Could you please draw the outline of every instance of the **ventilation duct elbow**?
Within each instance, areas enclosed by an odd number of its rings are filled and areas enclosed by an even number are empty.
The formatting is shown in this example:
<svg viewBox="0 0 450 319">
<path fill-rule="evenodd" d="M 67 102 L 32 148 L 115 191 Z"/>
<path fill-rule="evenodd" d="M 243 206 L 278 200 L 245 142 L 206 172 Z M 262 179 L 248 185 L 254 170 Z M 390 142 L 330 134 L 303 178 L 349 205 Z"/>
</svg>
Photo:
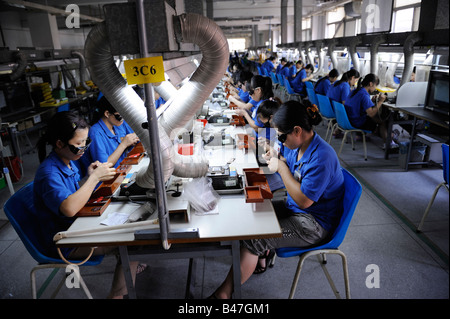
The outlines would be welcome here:
<svg viewBox="0 0 450 319">
<path fill-rule="evenodd" d="M 336 42 L 335 40 L 329 40 L 328 45 L 328 54 L 330 57 L 333 67 L 333 69 L 338 69 L 338 64 L 335 50 Z"/>
<path fill-rule="evenodd" d="M 27 60 L 25 54 L 19 51 L 15 53 L 15 58 L 17 61 L 18 65 L 14 71 L 10 74 L 10 80 L 14 82 L 15 81 L 21 77 L 24 73 L 27 66 Z"/>
<path fill-rule="evenodd" d="M 83 88 L 88 91 L 90 91 L 90 87 L 86 84 L 86 75 L 85 77 L 86 71 L 86 65 L 84 56 L 79 52 L 77 51 L 72 51 L 71 53 L 74 57 L 78 58 L 79 62 L 79 63 L 80 83 Z"/>
<path fill-rule="evenodd" d="M 418 42 L 422 40 L 422 36 L 418 33 L 411 33 L 407 38 L 404 43 L 403 49 L 404 53 L 404 68 L 401 81 L 399 87 L 399 88 L 404 84 L 409 82 L 413 71 L 414 65 L 414 45 Z"/>
<path fill-rule="evenodd" d="M 386 38 L 384 35 L 380 35 L 376 37 L 375 38 L 371 44 L 370 50 L 371 58 L 371 63 L 370 72 L 374 74 L 378 74 L 378 51 L 379 45 L 385 42 L 386 42 Z"/>
<path fill-rule="evenodd" d="M 360 63 L 358 54 L 356 48 L 357 45 L 361 43 L 361 39 L 359 37 L 355 37 L 350 40 L 349 45 L 348 47 L 351 58 L 353 64 L 353 68 L 359 72 L 361 73 L 360 68 Z"/>
<path fill-rule="evenodd" d="M 196 14 L 185 14 L 174 17 L 174 28 L 178 40 L 198 45 L 203 55 L 201 63 L 188 82 L 181 89 L 177 90 L 169 83 L 162 84 L 156 88 L 165 99 L 169 98 L 165 106 L 165 111 L 159 119 L 159 130 L 163 171 L 165 182 L 172 174 L 182 177 L 196 177 L 203 176 L 207 173 L 208 165 L 206 161 L 188 160 L 174 151 L 171 137 L 177 129 L 182 128 L 195 114 L 219 82 L 228 64 L 228 45 L 227 40 L 219 26 L 207 18 Z M 103 22 L 92 29 L 86 42 L 85 49 L 86 62 L 93 80 L 112 104 L 120 113 L 139 137 L 146 150 L 150 150 L 148 130 L 142 128 L 142 123 L 147 121 L 147 113 L 143 102 L 122 77 L 114 62 L 105 25 Z M 136 181 L 139 186 L 146 188 L 154 188 L 153 168 L 149 167 L 138 172 Z"/>
</svg>

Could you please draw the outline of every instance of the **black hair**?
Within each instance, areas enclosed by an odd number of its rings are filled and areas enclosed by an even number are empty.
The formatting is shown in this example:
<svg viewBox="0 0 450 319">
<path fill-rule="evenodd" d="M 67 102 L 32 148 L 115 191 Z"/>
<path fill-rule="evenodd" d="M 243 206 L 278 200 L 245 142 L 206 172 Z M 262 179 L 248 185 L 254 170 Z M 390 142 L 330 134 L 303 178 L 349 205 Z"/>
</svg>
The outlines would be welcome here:
<svg viewBox="0 0 450 319">
<path fill-rule="evenodd" d="M 282 69 L 291 67 L 293 64 L 293 62 L 291 61 L 287 62 L 280 70 L 282 70 Z"/>
<path fill-rule="evenodd" d="M 313 71 L 314 71 L 314 66 L 311 64 L 307 64 L 305 67 L 305 69 L 309 69 Z"/>
<path fill-rule="evenodd" d="M 379 80 L 378 76 L 372 73 L 368 73 L 364 78 L 365 79 L 360 78 L 358 82 L 357 88 L 354 90 L 353 91 L 350 96 L 352 97 L 364 87 L 368 86 L 371 83 L 375 83 L 375 85 L 378 85 L 380 81 Z"/>
<path fill-rule="evenodd" d="M 240 73 L 239 80 L 241 83 L 250 82 L 252 77 L 253 77 L 253 73 L 249 71 L 243 71 Z"/>
<path fill-rule="evenodd" d="M 256 75 L 252 77 L 251 82 L 251 88 L 255 89 L 258 87 L 260 87 L 263 93 L 261 100 L 265 100 L 270 98 L 274 96 L 274 94 L 272 88 L 272 82 L 270 77 L 265 77 L 260 75 Z"/>
<path fill-rule="evenodd" d="M 316 83 L 314 87 L 315 88 L 324 80 L 326 79 L 338 77 L 339 76 L 339 72 L 335 69 L 332 69 L 327 76 L 325 76 L 319 79 Z"/>
<path fill-rule="evenodd" d="M 334 85 L 336 87 L 345 82 L 347 82 L 353 77 L 360 78 L 360 73 L 355 69 L 350 69 L 350 70 L 343 74 L 340 80 L 335 82 Z"/>
<path fill-rule="evenodd" d="M 112 114 L 116 113 L 117 111 L 107 99 L 104 95 L 103 95 L 97 103 L 97 107 L 95 110 L 91 124 L 94 124 L 100 120 L 103 116 L 105 112 L 106 111 L 107 111 Z"/>
<path fill-rule="evenodd" d="M 280 61 L 281 62 L 287 62 L 287 59 L 284 57 L 282 57 Z"/>
<path fill-rule="evenodd" d="M 77 113 L 72 111 L 65 111 L 56 113 L 48 122 L 46 130 L 39 140 L 37 145 L 39 161 L 41 162 L 45 159 L 46 155 L 46 144 L 51 145 L 53 149 L 56 147 L 56 142 L 59 140 L 67 144 L 69 140 L 73 138 L 76 130 L 81 129 L 89 128 L 89 126 L 86 122 L 84 118 Z"/>
<path fill-rule="evenodd" d="M 303 103 L 294 100 L 290 100 L 282 104 L 279 108 L 272 119 L 272 120 L 275 125 L 281 132 L 286 133 L 291 132 L 296 125 L 300 127 L 308 132 L 312 131 L 314 126 L 318 125 L 322 120 L 322 118 L 316 106 L 311 104 L 308 100 L 304 100 Z"/>
<path fill-rule="evenodd" d="M 280 101 L 277 97 L 272 99 L 264 100 L 259 106 L 257 111 L 257 115 L 264 118 L 270 118 L 270 116 L 274 115 L 278 109 L 280 105 Z"/>
</svg>

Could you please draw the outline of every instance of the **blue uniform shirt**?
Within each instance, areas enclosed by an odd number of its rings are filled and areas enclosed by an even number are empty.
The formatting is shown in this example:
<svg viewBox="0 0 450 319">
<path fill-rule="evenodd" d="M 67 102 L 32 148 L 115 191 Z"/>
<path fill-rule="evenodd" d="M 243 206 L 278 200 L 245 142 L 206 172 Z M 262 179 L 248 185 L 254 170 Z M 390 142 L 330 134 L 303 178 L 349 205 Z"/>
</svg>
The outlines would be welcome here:
<svg viewBox="0 0 450 319">
<path fill-rule="evenodd" d="M 311 214 L 324 229 L 328 231 L 333 231 L 338 224 L 342 213 L 342 203 L 344 192 L 344 180 L 339 161 L 334 149 L 317 134 L 315 133 L 313 139 L 301 159 L 297 162 L 298 149 L 292 150 L 285 148 L 283 151 L 288 167 L 295 178 L 300 181 L 301 186 L 301 191 L 310 199 L 314 201 L 312 205 L 305 209 L 301 209 L 288 193 L 286 207 L 294 213 L 304 213 Z"/>
<path fill-rule="evenodd" d="M 345 103 L 345 108 L 350 122 L 354 127 L 358 128 L 362 126 L 366 121 L 367 115 L 366 110 L 374 106 L 374 104 L 371 99 L 370 95 L 366 89 L 362 88 L 353 96 L 349 96 Z"/>
<path fill-rule="evenodd" d="M 239 89 L 239 96 L 242 102 L 243 101 L 244 103 L 248 103 L 250 99 L 250 96 L 248 91 L 244 91 L 241 89 Z"/>
<path fill-rule="evenodd" d="M 347 82 L 344 82 L 337 86 L 333 85 L 328 89 L 327 96 L 328 97 L 332 100 L 342 103 L 344 101 L 346 101 L 350 94 L 351 93 L 350 86 Z"/>
<path fill-rule="evenodd" d="M 63 216 L 59 209 L 64 200 L 79 189 L 79 184 L 80 176 L 77 168 L 72 161 L 70 163 L 71 169 L 62 161 L 56 153 L 52 151 L 49 155 L 40 165 L 36 173 L 34 181 L 34 201 L 37 217 L 40 222 L 36 227 L 40 227 L 40 235 L 43 252 L 47 255 L 53 257 L 58 257 L 56 247 L 53 241 L 54 234 L 62 231 L 66 231 L 76 218 Z M 62 253 L 66 256 L 70 253 L 71 249 L 61 249 Z"/>
<path fill-rule="evenodd" d="M 261 66 L 265 68 L 267 71 L 269 75 L 271 73 L 274 68 L 274 64 L 269 60 L 266 60 Z"/>
<path fill-rule="evenodd" d="M 320 94 L 326 96 L 328 91 L 331 86 L 331 83 L 327 77 L 319 82 L 318 83 L 314 89 L 316 94 Z"/>
<path fill-rule="evenodd" d="M 302 80 L 306 78 L 307 76 L 306 71 L 305 69 L 301 69 L 296 76 L 291 82 L 292 89 L 297 93 L 303 94 L 303 89 L 304 91 L 305 84 Z"/>
<path fill-rule="evenodd" d="M 161 97 L 159 97 L 155 102 L 155 109 L 158 109 L 160 106 L 165 104 L 167 102 Z"/>
<path fill-rule="evenodd" d="M 114 126 L 115 135 L 109 130 L 103 120 L 100 120 L 92 126 L 89 131 L 89 136 L 92 141 L 90 146 L 81 159 L 84 167 L 86 168 L 93 162 L 98 161 L 102 163 L 107 162 L 110 155 L 114 152 L 121 142 L 122 138 L 128 134 L 133 133 L 133 131 L 125 121 L 119 126 Z M 117 168 L 122 160 L 126 157 L 129 150 L 126 150 L 117 161 L 114 167 Z"/>
<path fill-rule="evenodd" d="M 280 72 L 280 73 L 283 77 L 284 79 L 285 77 L 289 78 L 290 74 L 290 72 L 291 68 L 287 67 L 285 67 L 281 69 Z"/>
</svg>

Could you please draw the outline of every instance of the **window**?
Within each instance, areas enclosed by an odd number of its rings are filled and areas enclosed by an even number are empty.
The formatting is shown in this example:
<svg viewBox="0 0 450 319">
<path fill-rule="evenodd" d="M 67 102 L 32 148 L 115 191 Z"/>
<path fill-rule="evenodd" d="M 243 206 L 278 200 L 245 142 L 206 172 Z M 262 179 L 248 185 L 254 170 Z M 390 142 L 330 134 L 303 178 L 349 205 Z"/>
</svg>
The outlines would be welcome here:
<svg viewBox="0 0 450 319">
<path fill-rule="evenodd" d="M 244 38 L 230 38 L 232 39 L 228 39 L 229 51 L 231 52 L 238 51 L 245 51 L 246 47 L 246 39 Z"/>
<path fill-rule="evenodd" d="M 393 23 L 394 23 L 393 28 L 392 27 L 394 33 L 411 31 L 412 29 L 414 14 L 414 8 L 407 8 L 409 9 L 399 10 L 394 12 L 394 16 Z"/>
</svg>

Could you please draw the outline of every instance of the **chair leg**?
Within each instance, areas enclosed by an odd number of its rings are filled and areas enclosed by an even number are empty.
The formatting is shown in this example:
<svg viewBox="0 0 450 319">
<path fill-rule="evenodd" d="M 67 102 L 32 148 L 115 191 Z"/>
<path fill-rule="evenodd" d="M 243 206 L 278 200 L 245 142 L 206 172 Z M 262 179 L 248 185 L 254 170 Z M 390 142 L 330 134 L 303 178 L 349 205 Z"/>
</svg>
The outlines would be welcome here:
<svg viewBox="0 0 450 319">
<path fill-rule="evenodd" d="M 297 286 L 300 274 L 304 261 L 309 255 L 308 254 L 304 254 L 299 257 L 299 261 L 297 267 L 296 273 L 294 277 L 289 296 L 289 299 L 293 299 Z"/>
<path fill-rule="evenodd" d="M 344 136 L 342 140 L 341 145 L 339 150 L 338 155 L 339 156 L 341 152 L 345 141 L 348 133 L 348 131 L 345 131 Z"/>
<path fill-rule="evenodd" d="M 366 136 L 364 132 L 362 133 L 363 137 L 363 141 L 364 153 L 364 158 L 366 162 L 367 160 L 367 153 L 366 140 Z"/>
<path fill-rule="evenodd" d="M 430 200 L 422 218 L 416 230 L 417 232 L 421 232 L 421 229 L 426 218 L 432 205 L 439 190 L 442 186 L 446 187 L 447 191 L 449 191 L 448 187 L 447 187 L 445 182 L 440 183 L 435 189 L 431 199 Z"/>
</svg>

